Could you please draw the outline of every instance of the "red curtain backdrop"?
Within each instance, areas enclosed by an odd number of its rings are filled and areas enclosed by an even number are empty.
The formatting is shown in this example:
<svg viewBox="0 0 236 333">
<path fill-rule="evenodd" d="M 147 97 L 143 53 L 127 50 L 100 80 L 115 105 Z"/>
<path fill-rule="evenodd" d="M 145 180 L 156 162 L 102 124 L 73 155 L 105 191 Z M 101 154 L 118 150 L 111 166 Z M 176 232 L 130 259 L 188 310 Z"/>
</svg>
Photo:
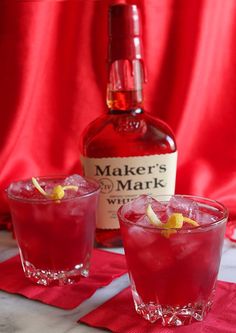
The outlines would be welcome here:
<svg viewBox="0 0 236 333">
<path fill-rule="evenodd" d="M 89 122 L 106 111 L 105 99 L 106 91 L 107 15 L 109 0 L 39 1 L 17 1 L 1 0 L 0 5 L 0 191 L 0 215 L 9 212 L 3 190 L 10 181 L 35 175 L 58 174 L 81 172 L 80 161 L 79 143 L 82 131 Z M 236 33 L 236 0 L 139 0 L 143 18 L 145 58 L 148 80 L 145 89 L 146 111 L 168 123 L 176 134 L 179 154 L 176 192 L 205 196 L 222 201 L 230 210 L 232 216 L 236 216 Z"/>
</svg>

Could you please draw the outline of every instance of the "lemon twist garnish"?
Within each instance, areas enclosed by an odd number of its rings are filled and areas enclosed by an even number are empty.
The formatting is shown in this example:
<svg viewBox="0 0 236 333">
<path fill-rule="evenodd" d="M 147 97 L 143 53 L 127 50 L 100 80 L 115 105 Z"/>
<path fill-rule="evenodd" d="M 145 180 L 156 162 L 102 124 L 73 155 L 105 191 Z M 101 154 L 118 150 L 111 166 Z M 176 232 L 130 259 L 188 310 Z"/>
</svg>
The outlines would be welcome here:
<svg viewBox="0 0 236 333">
<path fill-rule="evenodd" d="M 32 177 L 32 182 L 36 189 L 44 196 L 49 198 L 53 200 L 59 200 L 63 198 L 65 194 L 65 190 L 72 190 L 76 191 L 78 190 L 78 186 L 72 185 L 60 186 L 62 185 L 57 185 L 52 189 L 52 193 L 48 193 L 41 187 L 36 178 Z"/>
<path fill-rule="evenodd" d="M 50 197 L 54 200 L 59 200 L 63 198 L 65 194 L 63 187 L 60 185 L 56 185 L 53 189 L 51 194 Z"/>
<path fill-rule="evenodd" d="M 162 223 L 153 210 L 150 204 L 149 203 L 146 210 L 146 214 L 148 218 L 150 223 L 158 227 L 165 229 L 161 231 L 161 233 L 164 237 L 169 238 L 171 234 L 173 234 L 177 232 L 176 228 L 177 229 L 181 229 L 183 226 L 184 222 L 185 222 L 195 227 L 199 226 L 199 224 L 195 221 L 187 217 L 185 217 L 180 213 L 174 213 L 170 215 L 166 223 Z"/>
<path fill-rule="evenodd" d="M 32 182 L 35 187 L 42 195 L 47 196 L 48 195 L 40 185 L 37 180 L 36 178 L 32 177 Z"/>
<path fill-rule="evenodd" d="M 148 218 L 150 223 L 158 227 L 162 227 L 163 224 L 157 216 L 153 210 L 151 205 L 150 203 L 147 207 L 146 212 L 146 214 Z"/>
<path fill-rule="evenodd" d="M 196 222 L 196 221 L 191 219 L 187 217 L 184 217 L 184 222 L 191 224 L 191 225 L 196 227 L 200 225 Z"/>
<path fill-rule="evenodd" d="M 172 213 L 174 214 L 170 215 L 167 221 L 167 223 L 165 223 L 165 227 L 168 228 L 175 228 L 179 229 L 183 227 L 184 219 L 183 215 L 180 213 Z"/>
</svg>

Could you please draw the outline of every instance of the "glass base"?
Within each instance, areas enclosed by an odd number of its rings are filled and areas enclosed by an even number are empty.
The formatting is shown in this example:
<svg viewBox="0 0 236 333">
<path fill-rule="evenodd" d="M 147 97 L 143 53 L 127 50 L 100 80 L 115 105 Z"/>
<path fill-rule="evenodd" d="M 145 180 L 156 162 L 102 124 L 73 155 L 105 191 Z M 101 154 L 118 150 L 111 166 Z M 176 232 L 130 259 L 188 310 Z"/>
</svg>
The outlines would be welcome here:
<svg viewBox="0 0 236 333">
<path fill-rule="evenodd" d="M 159 321 L 163 326 L 177 326 L 188 325 L 194 322 L 202 321 L 210 310 L 213 302 L 213 298 L 215 293 L 215 288 L 211 294 L 208 300 L 196 302 L 197 303 L 190 303 L 184 306 L 174 306 L 176 307 L 166 305 L 164 306 L 160 304 L 152 302 L 148 303 L 144 303 L 138 295 L 136 291 L 132 290 L 133 296 L 136 312 L 142 316 L 145 319 L 152 323 Z"/>
<path fill-rule="evenodd" d="M 158 319 L 163 326 L 178 326 L 187 325 L 193 322 L 202 321 L 211 308 L 212 302 L 207 302 L 206 304 L 196 305 L 192 305 L 190 304 L 186 306 L 180 307 L 174 307 L 168 306 L 164 307 L 158 304 L 154 304 L 154 303 L 135 305 L 136 310 L 138 314 L 139 314 L 145 319 L 154 324 Z"/>
<path fill-rule="evenodd" d="M 22 259 L 22 264 L 25 275 L 28 278 L 35 283 L 46 286 L 53 285 L 63 286 L 64 285 L 69 285 L 77 283 L 81 278 L 82 277 L 87 277 L 89 274 L 89 269 L 88 265 L 86 266 L 83 264 L 79 264 L 74 267 L 74 269 L 70 270 L 49 270 L 37 269 L 34 265 L 27 261 L 23 260 Z"/>
</svg>

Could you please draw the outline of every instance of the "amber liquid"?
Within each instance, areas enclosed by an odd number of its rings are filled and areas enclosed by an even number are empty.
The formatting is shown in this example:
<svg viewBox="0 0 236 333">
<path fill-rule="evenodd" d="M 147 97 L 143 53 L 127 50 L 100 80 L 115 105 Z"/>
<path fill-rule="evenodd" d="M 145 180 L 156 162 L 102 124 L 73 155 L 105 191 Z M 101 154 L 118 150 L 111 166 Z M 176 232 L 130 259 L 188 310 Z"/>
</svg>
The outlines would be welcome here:
<svg viewBox="0 0 236 333">
<path fill-rule="evenodd" d="M 142 97 L 142 91 L 140 90 L 127 90 L 125 91 L 112 91 L 108 92 L 107 100 L 107 104 L 109 108 L 109 109 L 114 110 L 123 110 L 121 111 L 133 109 L 142 108 L 143 104 Z"/>
<path fill-rule="evenodd" d="M 108 113 L 98 118 L 90 124 L 84 132 L 83 136 L 82 151 L 83 156 L 93 158 L 143 156 L 150 155 L 171 153 L 176 151 L 176 146 L 174 137 L 168 126 L 160 120 L 152 117 L 144 112 L 140 107 L 142 103 L 137 100 L 138 91 L 119 91 L 108 96 L 108 104 L 111 108 Z M 96 241 L 97 245 L 105 247 L 114 247 L 122 245 L 120 233 L 120 229 L 96 229 Z"/>
</svg>

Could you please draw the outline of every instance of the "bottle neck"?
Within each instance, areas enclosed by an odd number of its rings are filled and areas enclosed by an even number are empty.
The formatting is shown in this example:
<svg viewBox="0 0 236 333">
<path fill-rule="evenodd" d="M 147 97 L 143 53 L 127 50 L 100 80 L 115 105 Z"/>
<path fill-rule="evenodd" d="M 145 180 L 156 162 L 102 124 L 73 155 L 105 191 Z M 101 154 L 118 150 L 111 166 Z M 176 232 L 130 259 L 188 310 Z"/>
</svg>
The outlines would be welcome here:
<svg viewBox="0 0 236 333">
<path fill-rule="evenodd" d="M 119 111 L 127 111 L 131 110 L 142 109 L 143 105 L 143 83 L 144 77 L 142 60 L 138 59 L 128 60 L 124 59 L 114 61 L 110 66 L 108 79 L 107 94 L 107 105 L 110 110 Z"/>
</svg>

